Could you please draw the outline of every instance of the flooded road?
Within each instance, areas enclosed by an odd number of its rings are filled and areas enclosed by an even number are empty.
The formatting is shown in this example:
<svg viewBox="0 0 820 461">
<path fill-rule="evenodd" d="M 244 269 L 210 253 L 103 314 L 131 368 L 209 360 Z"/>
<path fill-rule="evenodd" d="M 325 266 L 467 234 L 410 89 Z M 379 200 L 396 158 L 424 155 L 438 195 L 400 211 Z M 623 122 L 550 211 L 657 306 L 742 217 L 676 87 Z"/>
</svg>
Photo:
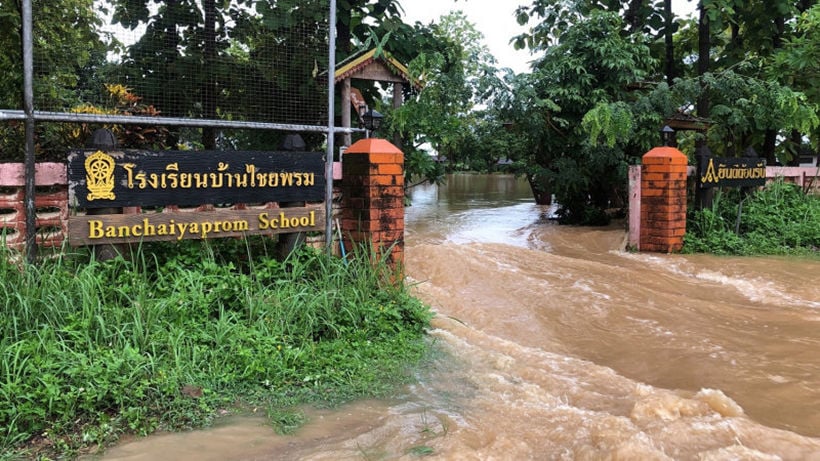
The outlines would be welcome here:
<svg viewBox="0 0 820 461">
<path fill-rule="evenodd" d="M 153 437 L 109 450 L 103 460 L 184 459 L 196 460 L 389 459 L 516 460 L 618 460 L 820 460 L 820 262 L 781 258 L 740 258 L 624 253 L 625 230 L 621 224 L 605 228 L 567 228 L 546 219 L 547 210 L 532 203 L 526 183 L 504 176 L 459 175 L 450 178 L 446 187 L 422 187 L 413 192 L 413 205 L 407 209 L 407 273 L 418 295 L 436 309 L 433 335 L 439 350 L 430 367 L 420 372 L 418 384 L 407 387 L 392 400 L 357 402 L 334 411 L 310 411 L 310 422 L 293 436 L 276 436 L 259 418 L 233 419 L 207 431 Z"/>
</svg>

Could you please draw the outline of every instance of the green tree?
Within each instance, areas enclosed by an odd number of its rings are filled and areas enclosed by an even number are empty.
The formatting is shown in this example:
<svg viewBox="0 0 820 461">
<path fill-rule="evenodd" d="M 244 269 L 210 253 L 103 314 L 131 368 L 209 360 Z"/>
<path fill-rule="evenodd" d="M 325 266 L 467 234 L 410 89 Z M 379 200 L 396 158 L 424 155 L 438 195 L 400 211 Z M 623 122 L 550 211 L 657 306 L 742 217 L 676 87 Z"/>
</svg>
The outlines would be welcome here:
<svg viewBox="0 0 820 461">
<path fill-rule="evenodd" d="M 652 107 L 669 103 L 665 100 L 654 101 L 630 90 L 630 86 L 656 74 L 658 61 L 652 57 L 649 47 L 641 34 L 624 34 L 625 23 L 618 13 L 592 10 L 588 16 L 574 16 L 574 24 L 549 43 L 531 41 L 529 45 L 543 51 L 543 55 L 535 62 L 533 75 L 514 78 L 512 94 L 506 99 L 504 110 L 514 125 L 515 132 L 527 141 L 528 150 L 524 162 L 527 174 L 537 199 L 545 203 L 553 193 L 564 206 L 566 222 L 593 223 L 605 220 L 603 212 L 625 183 L 626 166 L 644 153 L 656 137 L 651 126 L 659 123 L 660 109 Z M 534 34 L 530 40 L 539 40 Z"/>
<path fill-rule="evenodd" d="M 106 48 L 101 39 L 99 29 L 101 22 L 94 10 L 93 0 L 35 0 L 32 5 L 34 45 L 34 61 L 36 78 L 34 84 L 35 95 L 39 109 L 50 110 L 67 108 L 80 100 L 75 90 L 80 82 L 83 68 L 90 65 Z M 7 108 L 21 108 L 23 74 L 22 63 L 21 22 L 22 8 L 20 0 L 0 2 L 0 44 L 4 52 L 0 55 L 0 106 Z M 84 46 L 76 46 L 80 42 Z"/>
<path fill-rule="evenodd" d="M 115 5 L 114 21 L 132 30 L 143 24 L 147 29 L 138 42 L 129 47 L 124 66 L 129 84 L 148 101 L 156 103 L 165 115 L 240 119 L 314 125 L 326 122 L 326 87 L 320 75 L 327 60 L 328 3 L 324 0 L 237 0 L 226 2 L 187 0 L 111 0 Z M 399 2 L 395 0 L 342 0 L 337 3 L 338 60 L 347 56 L 357 40 L 365 36 L 372 29 L 383 35 L 401 26 Z M 246 146 L 277 145 L 282 133 L 231 133 L 230 144 Z M 210 148 L 216 144 L 216 133 L 205 129 L 202 138 L 203 147 Z M 308 136 L 312 145 L 319 143 L 318 137 Z M 148 8 L 152 4 L 158 4 L 158 8 Z"/>
<path fill-rule="evenodd" d="M 133 30 L 142 25 L 147 29 L 137 42 L 131 45 L 121 67 L 126 76 L 125 83 L 134 88 L 149 101 L 157 105 L 165 115 L 178 117 L 189 116 L 213 119 L 217 117 L 221 104 L 219 87 L 229 84 L 231 58 L 226 52 L 230 45 L 232 24 L 241 23 L 251 12 L 242 6 L 249 2 L 242 0 L 227 2 L 184 0 L 155 1 L 151 0 L 113 0 L 113 21 L 128 29 Z M 210 150 L 215 147 L 216 135 L 213 129 L 205 128 L 202 134 L 202 145 Z M 159 4 L 154 13 L 150 7 L 154 2 Z"/>
<path fill-rule="evenodd" d="M 816 4 L 809 9 L 802 12 L 794 24 L 793 34 L 785 40 L 782 48 L 777 50 L 769 65 L 769 72 L 780 81 L 794 90 L 801 91 L 806 97 L 810 104 L 820 105 L 820 4 Z M 817 123 L 812 128 L 801 132 L 808 136 L 815 149 L 820 145 L 820 134 Z M 802 140 L 798 140 L 798 145 L 802 144 Z"/>
<path fill-rule="evenodd" d="M 308 125 L 324 125 L 327 121 L 327 83 L 318 73 L 327 67 L 327 27 L 328 6 L 325 0 L 256 1 L 254 14 L 246 16 L 233 31 L 231 39 L 232 45 L 226 52 L 231 69 L 228 81 L 224 86 L 225 112 L 236 118 Z M 279 146 L 285 133 L 272 131 L 255 131 L 241 134 L 241 145 L 253 149 Z M 309 149 L 320 149 L 325 137 L 317 134 L 303 134 Z"/>
<path fill-rule="evenodd" d="M 405 26 L 401 18 L 403 11 L 398 0 L 337 0 L 337 47 L 343 57 L 353 53 L 356 40 L 362 41 L 373 30 L 378 32 L 380 37 L 388 33 L 393 32 Z"/>
<path fill-rule="evenodd" d="M 34 66 L 35 76 L 33 84 L 36 110 L 66 110 L 102 92 L 102 88 L 91 88 L 92 74 L 104 61 L 107 48 L 101 37 L 101 22 L 95 12 L 93 0 L 35 0 L 32 5 L 34 48 Z M 23 88 L 21 0 L 0 2 L 0 46 L 3 51 L 0 55 L 0 108 L 13 109 L 23 109 Z M 22 127 L 13 122 L 0 126 L 0 157 L 20 162 L 23 157 L 23 136 Z M 36 148 L 41 158 L 49 135 L 41 126 L 37 134 Z M 65 149 L 77 146 L 59 146 L 61 150 L 56 157 L 61 158 Z"/>
<path fill-rule="evenodd" d="M 577 0 L 573 1 L 559 0 L 533 0 L 531 5 L 520 6 L 516 12 L 518 22 L 523 25 L 528 24 L 531 18 L 535 18 L 539 21 L 529 31 L 513 38 L 514 47 L 519 49 L 528 48 L 534 51 L 543 50 L 559 41 L 564 33 L 580 20 L 588 17 L 594 11 L 603 11 L 620 14 L 623 19 L 621 35 L 644 34 L 651 37 L 650 46 L 660 49 L 654 44 L 664 40 L 667 74 L 670 79 L 675 76 L 673 43 L 670 38 L 679 27 L 671 10 L 671 0 Z M 658 56 L 663 54 L 657 51 Z"/>
<path fill-rule="evenodd" d="M 676 112 L 710 118 L 711 127 L 705 136 L 682 134 L 683 148 L 691 148 L 691 142 L 698 140 L 720 155 L 739 155 L 751 147 L 771 160 L 789 161 L 804 135 L 817 132 L 817 97 L 808 86 L 795 85 L 796 68 L 785 63 L 796 64 L 812 45 L 810 26 L 797 20 L 802 11 L 809 18 L 812 1 L 747 2 L 735 0 L 701 0 L 699 19 L 673 21 L 669 2 L 561 0 L 534 0 L 530 6 L 519 7 L 517 13 L 522 24 L 536 18 L 540 21 L 529 32 L 514 38 L 515 46 L 541 54 L 531 76 L 514 80 L 504 108 L 527 147 L 521 162 L 539 199 L 552 192 L 566 205 L 572 222 L 582 222 L 606 204 L 606 190 L 621 189 L 625 183 L 624 168 L 657 142 L 657 132 L 666 118 Z M 666 83 L 655 63 L 665 62 Z"/>
<path fill-rule="evenodd" d="M 773 2 L 747 2 L 731 0 L 701 0 L 698 30 L 697 73 L 702 90 L 698 96 L 698 115 L 712 119 L 714 124 L 705 141 L 713 151 L 725 149 L 730 153 L 753 148 L 771 164 L 778 162 L 788 163 L 796 158 L 795 152 L 801 143 L 803 134 L 808 134 L 816 124 L 816 109 L 812 108 L 818 101 L 799 93 L 800 87 L 794 87 L 794 81 L 783 77 L 772 64 L 781 49 L 794 35 L 796 18 L 815 1 L 778 0 Z"/>
<path fill-rule="evenodd" d="M 469 166 L 475 153 L 474 147 L 482 143 L 478 140 L 481 115 L 474 108 L 484 101 L 484 97 L 496 74 L 495 60 L 482 42 L 484 37 L 467 19 L 463 12 L 457 11 L 444 16 L 436 23 L 426 26 L 416 23 L 414 43 L 417 55 L 409 64 L 411 74 L 423 83 L 423 89 L 416 94 L 411 94 L 402 107 L 389 112 L 388 129 L 392 133 L 398 133 L 410 149 L 417 165 L 424 165 L 423 171 L 436 173 L 425 153 L 414 151 L 423 144 L 429 144 L 440 155 L 446 157 L 451 168 L 464 168 Z"/>
</svg>

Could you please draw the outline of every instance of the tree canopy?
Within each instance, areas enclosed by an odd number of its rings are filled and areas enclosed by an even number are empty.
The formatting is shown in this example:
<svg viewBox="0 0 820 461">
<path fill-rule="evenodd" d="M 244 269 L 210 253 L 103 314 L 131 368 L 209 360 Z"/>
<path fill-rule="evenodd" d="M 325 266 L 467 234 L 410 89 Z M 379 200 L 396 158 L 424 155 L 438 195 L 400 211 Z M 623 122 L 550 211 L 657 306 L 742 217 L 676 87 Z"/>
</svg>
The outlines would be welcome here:
<svg viewBox="0 0 820 461">
<path fill-rule="evenodd" d="M 537 199 L 544 203 L 554 194 L 565 207 L 567 221 L 579 223 L 605 222 L 605 209 L 619 206 L 624 198 L 627 166 L 660 141 L 658 131 L 670 117 L 683 116 L 702 121 L 708 130 L 677 133 L 681 149 L 692 155 L 695 145 L 706 146 L 718 155 L 733 156 L 755 151 L 770 163 L 793 164 L 801 151 L 817 148 L 820 141 L 818 53 L 820 9 L 816 0 L 743 1 L 739 0 L 698 0 L 698 14 L 687 18 L 675 17 L 669 0 L 532 0 L 515 11 L 520 23 L 532 25 L 526 33 L 510 38 L 511 46 L 529 49 L 535 56 L 531 71 L 517 75 L 499 68 L 485 46 L 481 34 L 463 13 L 455 12 L 429 24 L 406 24 L 400 0 L 339 0 L 336 26 L 338 61 L 366 47 L 378 46 L 408 64 L 412 76 L 425 84 L 420 92 L 405 87 L 406 105 L 393 111 L 376 84 L 361 83 L 362 94 L 389 116 L 382 136 L 402 138 L 408 150 L 409 173 L 434 178 L 442 172 L 419 147 L 426 144 L 448 160 L 450 169 L 493 170 L 502 160 L 530 181 Z M 36 90 L 41 108 L 134 112 L 139 110 L 171 116 L 316 124 L 324 123 L 326 79 L 327 2 L 323 0 L 35 0 L 38 66 Z M 1 43 L 0 100 L 4 107 L 20 107 L 21 91 L 19 2 L 1 2 L 0 7 Z M 219 132 L 209 128 L 167 132 L 169 144 L 187 142 L 191 147 L 248 148 L 276 145 L 281 134 L 266 132 Z M 139 36 L 122 47 L 103 30 L 104 19 Z M 111 98 L 106 85 L 120 84 L 132 98 L 126 107 Z M 66 133 L 41 131 L 40 149 Z M 1 138 L 6 146 L 18 131 L 4 124 Z M 324 140 L 318 135 L 308 142 L 317 149 Z"/>
<path fill-rule="evenodd" d="M 659 141 L 658 131 L 670 116 L 699 117 L 709 128 L 705 133 L 683 132 L 678 135 L 682 148 L 692 155 L 695 143 L 707 146 L 716 154 L 733 157 L 754 150 L 773 164 L 795 162 L 799 149 L 818 145 L 818 97 L 815 72 L 817 6 L 815 1 L 752 2 L 729 0 L 699 0 L 699 18 L 674 18 L 669 1 L 638 1 L 536 0 L 516 11 L 521 24 L 534 23 L 529 32 L 513 38 L 514 47 L 526 47 L 539 56 L 530 75 L 519 78 L 500 109 L 515 123 L 521 138 L 527 139 L 525 151 L 517 153 L 537 195 L 551 191 L 564 205 L 570 222 L 593 222 L 624 193 L 626 165 L 637 162 L 640 156 Z"/>
</svg>

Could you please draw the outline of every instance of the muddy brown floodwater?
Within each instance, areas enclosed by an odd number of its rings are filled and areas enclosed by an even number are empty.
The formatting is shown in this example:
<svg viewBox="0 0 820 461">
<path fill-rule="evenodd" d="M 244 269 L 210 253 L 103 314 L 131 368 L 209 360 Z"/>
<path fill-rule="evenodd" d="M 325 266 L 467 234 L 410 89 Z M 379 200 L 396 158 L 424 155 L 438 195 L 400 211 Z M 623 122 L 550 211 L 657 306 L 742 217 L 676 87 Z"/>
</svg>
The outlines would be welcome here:
<svg viewBox="0 0 820 461">
<path fill-rule="evenodd" d="M 450 177 L 446 186 L 419 188 L 413 192 L 413 205 L 407 209 L 407 273 L 418 295 L 438 312 L 431 333 L 439 350 L 431 366 L 419 373 L 418 382 L 401 390 L 394 399 L 357 402 L 332 411 L 308 410 L 310 422 L 292 436 L 278 436 L 258 418 L 226 419 L 210 430 L 150 437 L 110 449 L 103 460 L 383 460 L 420 458 L 455 460 L 820 460 L 820 262 L 789 258 L 731 258 L 623 252 L 625 232 L 621 223 L 608 228 L 568 228 L 545 219 L 548 210 L 532 204 L 526 184 L 507 176 L 461 175 Z"/>
</svg>

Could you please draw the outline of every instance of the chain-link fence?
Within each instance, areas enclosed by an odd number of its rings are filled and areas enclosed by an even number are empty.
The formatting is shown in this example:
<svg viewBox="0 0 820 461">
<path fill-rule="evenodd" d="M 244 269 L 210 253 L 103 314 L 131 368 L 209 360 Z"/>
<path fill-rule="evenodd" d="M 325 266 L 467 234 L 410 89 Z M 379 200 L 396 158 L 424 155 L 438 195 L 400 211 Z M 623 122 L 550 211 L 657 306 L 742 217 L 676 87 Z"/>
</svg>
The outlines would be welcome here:
<svg viewBox="0 0 820 461">
<path fill-rule="evenodd" d="M 327 129 L 328 10 L 329 0 L 272 1 L 258 0 L 32 0 L 33 46 L 33 104 L 38 122 L 62 122 L 38 127 L 36 148 L 40 157 L 62 157 L 62 146 L 81 144 L 95 123 L 113 124 L 123 147 L 146 148 L 257 148 L 274 142 L 277 135 L 238 131 L 244 128 L 320 132 Z M 23 69 L 20 2 L 0 2 L 0 42 L 4 49 L 0 77 L 0 111 L 6 120 L 23 119 Z M 3 127 L 2 156 L 9 160 L 21 155 L 20 131 L 13 122 Z M 129 117 L 146 117 L 134 123 Z"/>
<path fill-rule="evenodd" d="M 114 131 L 120 148 L 163 150 L 277 150 L 286 134 L 299 131 L 306 140 L 306 150 L 333 149 L 333 107 L 328 69 L 335 66 L 332 25 L 335 21 L 335 0 L 0 0 L 0 132 L 0 162 L 26 162 L 27 223 L 34 223 L 34 161 L 64 161 L 69 150 L 84 147 L 95 129 L 103 127 Z"/>
</svg>

